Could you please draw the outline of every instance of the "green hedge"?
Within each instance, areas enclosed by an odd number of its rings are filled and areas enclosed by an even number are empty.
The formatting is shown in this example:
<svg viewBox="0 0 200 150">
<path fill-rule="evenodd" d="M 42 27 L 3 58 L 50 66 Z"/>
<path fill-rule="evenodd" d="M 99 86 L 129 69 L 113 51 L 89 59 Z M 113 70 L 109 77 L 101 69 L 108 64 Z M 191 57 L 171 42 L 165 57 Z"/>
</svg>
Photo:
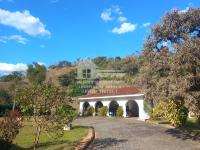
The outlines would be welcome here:
<svg viewBox="0 0 200 150">
<path fill-rule="evenodd" d="M 93 106 L 89 106 L 86 111 L 86 116 L 93 116 L 94 112 L 94 107 Z"/>
<path fill-rule="evenodd" d="M 153 110 L 152 114 L 151 115 L 151 119 L 156 120 L 162 119 L 162 118 L 167 120 L 174 126 L 180 127 L 185 125 L 187 121 L 188 113 L 188 109 L 185 107 L 183 102 L 178 102 L 173 100 L 169 100 L 164 102 L 162 101 L 161 100 Z"/>
<path fill-rule="evenodd" d="M 116 115 L 118 117 L 123 117 L 123 109 L 120 105 L 117 110 Z"/>
<path fill-rule="evenodd" d="M 3 116 L 5 113 L 6 112 L 10 110 L 12 110 L 12 104 L 3 104 L 5 105 L 0 105 L 0 116 Z"/>
<path fill-rule="evenodd" d="M 107 116 L 108 111 L 108 107 L 106 106 L 104 106 L 100 108 L 99 113 L 100 116 L 105 116 L 103 117 Z"/>
</svg>

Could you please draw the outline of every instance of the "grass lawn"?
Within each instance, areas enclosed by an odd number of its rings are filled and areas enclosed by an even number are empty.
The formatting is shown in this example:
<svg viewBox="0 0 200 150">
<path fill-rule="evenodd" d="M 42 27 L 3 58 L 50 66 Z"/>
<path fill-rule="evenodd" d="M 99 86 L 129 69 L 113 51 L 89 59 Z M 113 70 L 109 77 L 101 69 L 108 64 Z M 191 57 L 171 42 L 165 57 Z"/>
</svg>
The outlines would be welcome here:
<svg viewBox="0 0 200 150">
<path fill-rule="evenodd" d="M 191 133 L 195 135 L 200 135 L 200 126 L 195 122 L 197 121 L 193 118 L 189 118 L 187 121 L 186 125 L 184 127 L 180 127 L 179 129 L 190 132 Z M 168 127 L 170 126 L 170 123 L 168 121 L 164 120 L 150 120 L 150 122 L 157 124 L 158 124 Z"/>
<path fill-rule="evenodd" d="M 76 126 L 70 131 L 65 131 L 64 135 L 61 137 L 56 139 L 47 135 L 46 133 L 42 132 L 40 138 L 38 148 L 38 150 L 67 150 L 74 149 L 74 148 L 76 145 L 87 132 L 88 130 L 88 128 L 80 126 Z M 13 143 L 11 150 L 18 150 L 33 149 L 30 147 L 32 147 L 34 139 L 33 132 L 34 132 L 34 128 L 31 126 L 30 122 L 26 122 L 25 121 L 24 126 L 20 131 Z"/>
</svg>

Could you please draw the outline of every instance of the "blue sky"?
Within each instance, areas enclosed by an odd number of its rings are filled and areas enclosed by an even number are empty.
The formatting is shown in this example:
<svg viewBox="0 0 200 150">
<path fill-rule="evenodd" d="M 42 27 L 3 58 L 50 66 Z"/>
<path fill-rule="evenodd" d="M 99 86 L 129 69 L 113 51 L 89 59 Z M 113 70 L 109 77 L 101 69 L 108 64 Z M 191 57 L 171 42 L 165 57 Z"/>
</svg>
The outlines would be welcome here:
<svg viewBox="0 0 200 150">
<path fill-rule="evenodd" d="M 92 58 L 98 56 L 122 56 L 120 57 L 133 54 L 137 51 L 140 51 L 151 26 L 159 21 L 162 16 L 169 10 L 173 8 L 177 8 L 185 11 L 189 6 L 196 7 L 200 6 L 200 0 L 134 0 L 0 0 L 0 72 L 9 73 L 10 71 L 24 69 L 26 65 L 34 61 L 43 63 L 48 66 L 62 60 L 67 60 L 74 61 L 78 58 Z"/>
</svg>

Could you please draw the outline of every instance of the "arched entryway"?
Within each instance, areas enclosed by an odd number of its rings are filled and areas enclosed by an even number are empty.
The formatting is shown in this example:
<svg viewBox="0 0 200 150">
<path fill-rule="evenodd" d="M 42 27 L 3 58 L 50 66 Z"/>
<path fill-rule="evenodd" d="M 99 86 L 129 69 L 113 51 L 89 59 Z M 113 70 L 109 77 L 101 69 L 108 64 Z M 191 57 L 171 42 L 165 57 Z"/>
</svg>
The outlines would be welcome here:
<svg viewBox="0 0 200 150">
<path fill-rule="evenodd" d="M 126 104 L 126 111 L 127 117 L 139 117 L 139 107 L 136 101 L 132 100 L 129 100 Z"/>
<path fill-rule="evenodd" d="M 95 114 L 98 115 L 99 110 L 102 106 L 103 108 L 103 103 L 101 101 L 97 101 L 95 104 Z"/>
<path fill-rule="evenodd" d="M 116 116 L 117 108 L 118 110 L 119 104 L 116 102 L 118 101 L 111 101 L 109 105 L 109 115 L 112 116 Z"/>
<path fill-rule="evenodd" d="M 87 102 L 84 102 L 83 107 L 83 114 L 85 117 L 85 115 L 87 108 L 91 105 Z"/>
</svg>

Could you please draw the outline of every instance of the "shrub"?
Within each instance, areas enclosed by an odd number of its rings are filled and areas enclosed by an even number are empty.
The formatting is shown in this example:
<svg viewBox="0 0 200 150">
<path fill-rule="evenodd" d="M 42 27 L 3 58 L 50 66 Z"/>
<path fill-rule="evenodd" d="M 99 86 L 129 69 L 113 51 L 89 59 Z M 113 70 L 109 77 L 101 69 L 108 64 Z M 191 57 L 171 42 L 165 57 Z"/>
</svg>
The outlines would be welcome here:
<svg viewBox="0 0 200 150">
<path fill-rule="evenodd" d="M 185 107 L 183 102 L 180 102 L 172 100 L 167 100 L 169 101 L 165 102 L 160 101 L 157 106 L 153 109 L 153 113 L 151 114 L 151 118 L 155 120 L 158 120 L 162 118 L 167 119 L 173 126 L 177 126 L 180 127 L 185 125 L 187 121 L 188 113 L 188 109 Z"/>
<path fill-rule="evenodd" d="M 12 104 L 2 104 L 4 105 L 0 105 L 0 116 L 4 116 L 4 115 L 7 111 L 12 110 Z"/>
<path fill-rule="evenodd" d="M 144 102 L 144 111 L 150 115 L 150 117 L 153 111 L 153 108 L 151 104 L 149 102 L 145 101 Z"/>
<path fill-rule="evenodd" d="M 182 102 L 178 102 L 173 100 L 169 100 L 167 104 L 167 106 L 165 110 L 165 118 L 174 126 L 179 126 L 177 127 L 183 126 L 185 125 L 187 120 L 188 114 L 188 109 L 184 106 Z"/>
<path fill-rule="evenodd" d="M 89 116 L 93 116 L 94 112 L 94 107 L 93 106 L 89 106 L 86 111 L 86 115 Z"/>
<path fill-rule="evenodd" d="M 164 110 L 165 104 L 161 101 L 156 105 L 157 106 L 152 109 L 152 113 L 150 114 L 150 118 L 154 120 L 159 120 L 165 117 L 165 111 Z"/>
<path fill-rule="evenodd" d="M 7 112 L 4 118 L 0 123 L 0 129 L 1 127 L 0 134 L 0 147 L 4 149 L 9 149 L 10 145 L 11 147 L 12 142 L 15 138 L 19 132 L 19 130 L 21 127 L 21 114 L 17 111 L 10 111 L 8 112 Z"/>
<path fill-rule="evenodd" d="M 107 116 L 108 111 L 108 107 L 106 106 L 104 106 L 100 108 L 99 113 L 100 116 Z"/>
<path fill-rule="evenodd" d="M 120 105 L 117 110 L 116 115 L 118 117 L 123 117 L 123 109 Z"/>
</svg>

